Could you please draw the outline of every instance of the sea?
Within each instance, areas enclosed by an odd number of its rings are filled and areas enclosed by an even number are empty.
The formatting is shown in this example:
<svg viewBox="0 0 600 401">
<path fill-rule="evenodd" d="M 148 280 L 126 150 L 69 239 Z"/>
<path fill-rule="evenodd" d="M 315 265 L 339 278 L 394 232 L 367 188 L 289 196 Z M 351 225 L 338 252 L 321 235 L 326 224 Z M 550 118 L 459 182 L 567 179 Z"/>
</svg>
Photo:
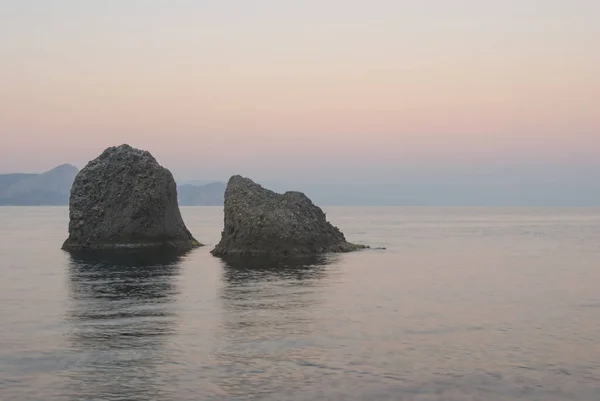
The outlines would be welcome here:
<svg viewBox="0 0 600 401">
<path fill-rule="evenodd" d="M 328 256 L 276 265 L 253 260 L 225 262 L 209 253 L 219 240 L 223 222 L 222 207 L 182 207 L 183 220 L 197 239 L 207 245 L 183 255 L 154 255 L 130 257 L 88 257 L 66 253 L 59 248 L 67 236 L 68 211 L 66 207 L 0 207 L 0 399 L 4 401 L 112 400 L 225 400 L 310 401 L 314 400 L 493 401 L 533 400 L 548 401 L 600 401 L 600 209 L 542 208 L 324 207 L 329 220 L 341 229 L 350 241 L 387 249 Z"/>
</svg>

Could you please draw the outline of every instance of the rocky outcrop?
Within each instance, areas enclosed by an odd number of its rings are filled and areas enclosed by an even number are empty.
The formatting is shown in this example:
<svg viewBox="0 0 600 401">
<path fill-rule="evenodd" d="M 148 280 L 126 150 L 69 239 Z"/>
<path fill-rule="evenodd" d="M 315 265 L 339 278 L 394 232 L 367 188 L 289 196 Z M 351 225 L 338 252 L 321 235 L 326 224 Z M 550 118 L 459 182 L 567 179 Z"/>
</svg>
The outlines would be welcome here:
<svg viewBox="0 0 600 401">
<path fill-rule="evenodd" d="M 312 203 L 310 199 L 300 192 L 289 192 L 278 194 L 262 187 L 251 180 L 240 176 L 233 176 L 229 181 L 225 192 L 224 211 L 224 228 L 220 243 L 210 252 L 216 256 L 257 256 L 282 257 L 315 255 L 327 253 L 348 252 L 366 248 L 365 246 L 357 245 L 347 242 L 342 232 L 327 221 L 324 212 Z"/>
<path fill-rule="evenodd" d="M 70 198 L 70 207 L 69 238 L 63 243 L 63 249 L 72 251 L 87 250 L 162 248 L 174 250 L 187 250 L 201 245 L 191 234 L 183 222 L 178 205 L 177 198 L 176 184 L 170 171 L 160 165 L 149 152 L 136 149 L 128 145 L 122 145 L 117 147 L 110 147 L 78 173 L 71 189 Z"/>
</svg>

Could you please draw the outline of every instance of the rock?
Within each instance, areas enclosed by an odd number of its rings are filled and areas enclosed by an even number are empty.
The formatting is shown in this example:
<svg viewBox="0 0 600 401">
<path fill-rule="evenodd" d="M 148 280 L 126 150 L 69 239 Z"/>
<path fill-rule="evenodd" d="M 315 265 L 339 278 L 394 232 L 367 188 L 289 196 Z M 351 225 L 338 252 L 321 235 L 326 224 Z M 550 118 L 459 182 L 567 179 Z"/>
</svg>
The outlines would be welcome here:
<svg viewBox="0 0 600 401">
<path fill-rule="evenodd" d="M 348 243 L 342 232 L 327 221 L 324 212 L 312 203 L 310 199 L 300 192 L 287 192 L 282 195 L 266 189 L 247 178 L 234 175 L 229 181 L 225 192 L 224 211 L 224 228 L 220 243 L 210 252 L 215 256 L 257 256 L 282 257 L 315 255 L 327 253 L 348 252 L 366 248 L 365 246 Z"/>
<path fill-rule="evenodd" d="M 170 171 L 160 165 L 149 152 L 136 149 L 128 145 L 107 148 L 98 158 L 91 161 L 77 175 L 70 192 L 70 210 L 69 237 L 64 243 L 62 248 L 69 251 L 119 249 L 161 248 L 182 251 L 202 245 L 191 236 L 183 221 L 178 206 L 176 184 Z"/>
</svg>

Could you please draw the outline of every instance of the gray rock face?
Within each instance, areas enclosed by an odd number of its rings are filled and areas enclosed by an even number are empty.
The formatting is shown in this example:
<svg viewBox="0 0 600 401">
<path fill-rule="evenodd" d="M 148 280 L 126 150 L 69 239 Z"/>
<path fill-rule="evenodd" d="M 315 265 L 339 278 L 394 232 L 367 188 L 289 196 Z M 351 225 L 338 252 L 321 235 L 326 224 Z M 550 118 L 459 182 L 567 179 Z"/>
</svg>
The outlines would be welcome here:
<svg viewBox="0 0 600 401">
<path fill-rule="evenodd" d="M 170 171 L 162 167 L 149 152 L 135 149 L 128 145 L 123 145 L 116 147 L 110 147 L 78 173 L 71 189 L 70 204 L 69 237 L 63 245 L 63 249 L 72 251 L 83 250 L 97 250 L 131 248 L 165 248 L 179 250 L 187 250 L 201 245 L 191 234 L 183 222 L 178 205 L 177 198 L 176 184 Z"/>
<path fill-rule="evenodd" d="M 287 257 L 314 255 L 333 252 L 349 252 L 367 247 L 348 243 L 340 230 L 329 223 L 323 211 L 312 203 L 310 199 L 300 192 L 287 192 L 282 195 L 266 189 L 247 178 L 234 175 L 229 181 L 225 192 L 224 211 L 224 228 L 220 243 L 210 252 L 215 256 L 252 256 Z"/>
</svg>

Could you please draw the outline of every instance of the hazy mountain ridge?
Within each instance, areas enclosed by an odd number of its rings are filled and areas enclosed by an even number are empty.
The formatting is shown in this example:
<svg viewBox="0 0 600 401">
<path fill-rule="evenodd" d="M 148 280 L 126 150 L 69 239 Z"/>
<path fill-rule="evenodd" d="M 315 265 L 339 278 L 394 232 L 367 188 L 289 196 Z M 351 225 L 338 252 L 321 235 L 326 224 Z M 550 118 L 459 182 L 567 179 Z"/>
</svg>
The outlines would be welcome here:
<svg viewBox="0 0 600 401">
<path fill-rule="evenodd" d="M 35 176 L 38 174 L 22 173 L 13 173 L 9 174 L 0 174 L 0 195 L 8 188 L 12 185 L 19 181 L 21 181 Z"/>
<path fill-rule="evenodd" d="M 281 193 L 292 190 L 305 192 L 318 206 L 501 206 L 516 207 L 520 206 L 589 207 L 600 207 L 600 187 L 593 185 L 582 185 L 583 182 L 597 182 L 600 172 L 596 169 L 591 168 L 579 174 L 554 174 L 544 181 L 541 174 L 520 175 L 519 180 L 500 174 L 491 174 L 481 177 L 465 174 L 441 176 L 434 180 L 429 177 L 400 177 L 396 180 L 384 181 L 379 177 L 364 178 L 354 181 L 337 182 L 331 179 L 326 182 L 310 182 L 257 180 L 261 184 Z M 66 164 L 41 174 L 18 173 L 0 174 L 0 205 L 68 205 L 71 185 L 78 171 L 76 167 Z M 177 180 L 178 201 L 181 206 L 222 206 L 226 183 L 216 180 Z"/>
<path fill-rule="evenodd" d="M 43 173 L 36 174 L 30 173 L 22 173 L 0 174 L 0 205 L 11 206 L 64 206 L 69 204 L 70 190 L 75 178 L 79 171 L 76 167 L 69 164 L 63 164 Z M 191 206 L 222 206 L 225 189 L 225 183 L 212 181 L 197 181 L 208 183 L 201 185 L 188 184 L 178 185 L 178 196 L 180 205 Z"/>
<path fill-rule="evenodd" d="M 226 184 L 222 182 L 210 182 L 212 183 L 201 185 L 195 185 L 189 184 L 177 185 L 179 204 L 183 206 L 222 206 L 224 202 L 224 196 Z"/>
<path fill-rule="evenodd" d="M 20 205 L 24 206 L 65 205 L 69 203 L 70 189 L 75 177 L 79 171 L 76 167 L 68 164 L 64 164 L 40 174 L 20 174 L 22 173 L 0 175 L 0 205 Z"/>
</svg>

